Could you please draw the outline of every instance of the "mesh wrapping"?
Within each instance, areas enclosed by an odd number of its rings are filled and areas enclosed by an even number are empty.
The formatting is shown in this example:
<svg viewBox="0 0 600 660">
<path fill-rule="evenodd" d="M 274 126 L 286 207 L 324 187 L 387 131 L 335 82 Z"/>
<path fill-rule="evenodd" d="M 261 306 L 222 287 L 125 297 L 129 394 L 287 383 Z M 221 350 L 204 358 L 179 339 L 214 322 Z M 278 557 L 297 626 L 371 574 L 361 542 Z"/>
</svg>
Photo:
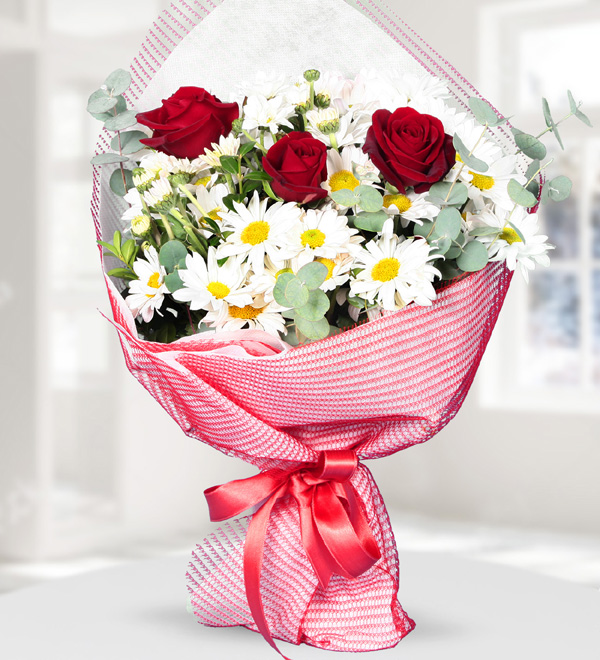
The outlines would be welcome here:
<svg viewBox="0 0 600 660">
<path fill-rule="evenodd" d="M 215 340 L 199 336 L 164 346 L 138 339 L 134 321 L 113 281 L 106 279 L 113 315 L 129 370 L 181 427 L 185 434 L 264 470 L 315 462 L 321 450 L 354 448 L 361 460 L 380 458 L 432 438 L 455 416 L 468 392 L 502 306 L 512 273 L 497 262 L 442 289 L 431 308 L 412 306 L 326 340 L 266 356 L 220 354 Z M 289 497 L 276 504 L 267 532 L 261 588 L 266 618 L 274 638 L 341 651 L 365 651 L 392 647 L 415 626 L 398 602 L 399 569 L 397 552 L 386 508 L 369 470 L 361 463 L 352 478 L 381 552 L 381 559 L 358 579 L 350 580 L 335 575 L 326 590 L 320 587 L 301 543 L 298 510 Z M 196 547 L 189 569 L 188 584 L 194 612 L 199 622 L 213 626 L 241 625 L 256 630 L 244 592 L 243 549 L 249 517 L 226 523 Z M 157 19 L 131 69 L 134 81 L 128 99 L 133 105 L 173 50 L 220 2 L 179 2 Z M 394 15 L 372 2 L 349 2 L 401 45 L 424 69 L 448 82 L 456 104 L 465 107 L 466 99 L 476 93 L 465 80 Z M 109 166 L 95 171 L 92 207 L 98 238 L 106 238 L 121 226 L 122 201 L 111 194 L 107 185 Z M 509 138 L 502 128 L 494 131 L 499 144 L 508 146 Z M 102 135 L 98 151 L 108 148 L 107 135 Z M 104 257 L 105 271 L 116 265 Z"/>
</svg>

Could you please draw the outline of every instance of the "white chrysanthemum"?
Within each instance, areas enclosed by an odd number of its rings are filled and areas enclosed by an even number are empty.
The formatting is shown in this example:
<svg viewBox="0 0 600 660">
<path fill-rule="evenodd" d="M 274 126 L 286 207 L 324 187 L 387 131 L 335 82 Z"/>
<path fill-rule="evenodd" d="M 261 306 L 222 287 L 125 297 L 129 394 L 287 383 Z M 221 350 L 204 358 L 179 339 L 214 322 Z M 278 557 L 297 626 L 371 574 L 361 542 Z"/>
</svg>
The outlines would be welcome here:
<svg viewBox="0 0 600 660">
<path fill-rule="evenodd" d="M 143 206 L 141 196 L 137 189 L 133 186 L 126 194 L 123 199 L 129 204 L 129 208 L 122 214 L 122 219 L 125 223 L 129 224 L 134 218 L 143 213 Z"/>
<path fill-rule="evenodd" d="M 143 195 L 144 200 L 149 207 L 154 207 L 162 203 L 166 202 L 169 198 L 173 196 L 173 189 L 168 179 L 159 177 Z"/>
<path fill-rule="evenodd" d="M 293 272 L 290 260 L 279 262 L 274 262 L 267 256 L 265 256 L 263 273 L 257 274 L 254 273 L 250 275 L 249 286 L 253 293 L 264 297 L 265 302 L 269 303 L 274 300 L 273 291 L 279 275 L 284 272 Z"/>
<path fill-rule="evenodd" d="M 131 281 L 129 285 L 129 294 L 126 299 L 126 303 L 133 313 L 134 317 L 141 315 L 145 322 L 149 322 L 153 317 L 154 311 L 159 309 L 163 303 L 164 297 L 168 290 L 164 282 L 166 274 L 164 268 L 160 265 L 158 253 L 154 247 L 149 247 L 145 252 L 145 258 L 137 258 L 132 266 L 139 279 Z"/>
<path fill-rule="evenodd" d="M 430 305 L 437 295 L 432 284 L 435 277 L 441 276 L 438 270 L 429 263 L 433 258 L 430 254 L 430 246 L 424 239 L 418 238 L 404 239 L 393 234 L 393 220 L 387 219 L 380 239 L 371 241 L 356 259 L 356 265 L 363 268 L 351 282 L 351 294 L 365 299 L 370 303 L 376 303 L 388 311 L 399 309 L 414 301 L 417 305 Z"/>
<path fill-rule="evenodd" d="M 202 217 L 207 217 L 217 222 L 221 222 L 222 218 L 222 213 L 227 210 L 222 198 L 229 194 L 229 190 L 226 184 L 216 184 L 209 189 L 199 184 L 195 189 L 195 193 L 197 204 L 189 203 L 187 207 L 198 222 Z"/>
<path fill-rule="evenodd" d="M 324 257 L 332 260 L 340 253 L 358 252 L 357 245 L 351 241 L 352 237 L 358 234 L 358 230 L 349 227 L 347 217 L 339 214 L 334 208 L 327 208 L 323 210 L 308 210 L 302 220 L 296 231 L 290 234 L 288 244 L 290 251 L 294 252 L 299 268 L 312 261 L 317 257 Z"/>
<path fill-rule="evenodd" d="M 367 114 L 361 113 L 353 109 L 342 115 L 337 107 L 331 107 L 324 110 L 317 110 L 307 113 L 308 124 L 307 129 L 314 137 L 329 146 L 336 146 L 340 148 L 350 145 L 363 144 L 371 124 L 371 117 Z M 326 122 L 339 122 L 338 131 L 326 134 L 321 131 Z"/>
<path fill-rule="evenodd" d="M 334 192 L 343 189 L 353 190 L 361 184 L 368 185 L 379 180 L 379 171 L 364 152 L 355 146 L 347 146 L 339 152 L 333 149 L 327 151 L 327 180 L 320 185 L 329 192 Z"/>
<path fill-rule="evenodd" d="M 526 180 L 524 176 L 517 172 L 515 155 L 504 156 L 489 164 L 489 168 L 484 174 L 476 172 L 465 167 L 461 174 L 461 179 L 467 183 L 469 197 L 473 200 L 476 206 L 481 208 L 489 201 L 504 210 L 509 211 L 515 206 L 508 193 L 508 184 L 511 179 L 515 179 L 520 183 L 524 184 Z"/>
<path fill-rule="evenodd" d="M 252 303 L 252 296 L 244 284 L 247 275 L 248 267 L 235 258 L 229 258 L 222 267 L 218 265 L 215 247 L 209 247 L 207 261 L 198 253 L 190 254 L 186 257 L 186 268 L 178 271 L 185 288 L 176 291 L 172 294 L 175 299 L 181 302 L 187 302 L 192 310 L 219 311 L 223 305 L 228 304 L 242 307 Z"/>
<path fill-rule="evenodd" d="M 220 168 L 220 156 L 235 156 L 238 154 L 240 146 L 240 139 L 235 137 L 232 133 L 227 136 L 221 136 L 218 144 L 214 143 L 211 144 L 213 150 L 206 148 L 204 155 L 199 156 L 199 159 L 211 168 Z"/>
<path fill-rule="evenodd" d="M 290 83 L 284 74 L 276 75 L 268 74 L 262 71 L 257 73 L 253 81 L 242 83 L 239 87 L 239 94 L 242 98 L 249 97 L 253 95 L 262 96 L 269 99 L 279 96 L 286 96 L 290 87 Z"/>
<path fill-rule="evenodd" d="M 432 99 L 442 101 L 449 97 L 449 90 L 443 81 L 438 78 L 428 75 L 418 75 L 411 73 L 394 73 L 387 75 L 382 75 L 374 71 L 362 71 L 365 98 L 376 102 L 378 108 L 388 110 L 392 112 L 401 107 L 420 104 Z"/>
<path fill-rule="evenodd" d="M 440 213 L 440 208 L 427 200 L 428 192 L 419 194 L 412 191 L 405 194 L 385 194 L 383 201 L 383 210 L 390 215 L 400 215 L 402 227 L 406 228 L 411 221 L 421 225 L 423 220 L 433 220 Z"/>
<path fill-rule="evenodd" d="M 265 255 L 269 256 L 275 263 L 294 256 L 287 247 L 288 236 L 297 232 L 302 210 L 294 203 L 276 203 L 268 206 L 270 199 L 261 200 L 256 190 L 247 207 L 243 204 L 234 202 L 235 212 L 221 213 L 225 229 L 230 229 L 234 232 L 218 247 L 218 258 L 240 255 L 247 258 L 254 273 L 259 274 L 263 273 Z"/>
<path fill-rule="evenodd" d="M 522 207 L 518 207 L 510 214 L 500 209 L 487 208 L 478 214 L 468 216 L 468 224 L 470 229 L 488 226 L 498 228 L 500 234 L 489 236 L 483 236 L 476 238 L 488 247 L 491 261 L 505 261 L 508 268 L 514 271 L 517 267 L 527 283 L 529 277 L 529 272 L 538 265 L 546 267 L 551 263 L 547 252 L 555 247 L 547 243 L 548 237 L 539 233 L 538 218 L 537 214 L 528 212 Z M 521 239 L 518 232 L 507 223 L 510 215 L 510 221 L 519 231 L 525 241 Z"/>
<path fill-rule="evenodd" d="M 283 127 L 294 128 L 288 119 L 295 114 L 295 107 L 287 103 L 283 97 L 277 97 L 269 99 L 263 96 L 254 95 L 249 97 L 245 106 L 244 106 L 243 129 L 252 134 L 259 129 L 266 129 L 275 134 Z"/>
<path fill-rule="evenodd" d="M 241 307 L 224 304 L 218 312 L 208 312 L 203 321 L 210 326 L 218 330 L 233 331 L 245 328 L 263 330 L 275 336 L 286 334 L 285 321 L 280 312 L 282 308 L 274 302 L 267 303 L 262 296 L 257 296 L 251 304 Z"/>
<path fill-rule="evenodd" d="M 327 276 L 320 288 L 326 292 L 332 291 L 341 286 L 349 282 L 352 267 L 355 265 L 355 257 L 347 253 L 341 253 L 334 258 L 318 257 L 315 260 L 325 265 L 328 270 Z"/>
</svg>

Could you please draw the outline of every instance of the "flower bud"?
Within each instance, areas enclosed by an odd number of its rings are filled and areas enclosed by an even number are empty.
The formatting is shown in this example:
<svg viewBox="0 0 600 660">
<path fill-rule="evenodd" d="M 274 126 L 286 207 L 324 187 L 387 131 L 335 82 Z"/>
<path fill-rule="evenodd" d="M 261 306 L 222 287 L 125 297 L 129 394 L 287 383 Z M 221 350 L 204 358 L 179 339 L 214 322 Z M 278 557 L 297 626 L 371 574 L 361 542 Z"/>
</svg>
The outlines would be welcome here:
<svg viewBox="0 0 600 660">
<path fill-rule="evenodd" d="M 295 106 L 296 112 L 302 115 L 305 115 L 311 108 L 310 102 L 308 100 L 307 102 L 300 104 L 299 104 Z"/>
<path fill-rule="evenodd" d="M 340 127 L 340 119 L 333 119 L 331 120 L 323 121 L 317 125 L 317 128 L 325 135 L 335 134 L 339 131 Z"/>
<path fill-rule="evenodd" d="M 314 69 L 310 69 L 304 72 L 304 77 L 307 82 L 314 82 L 318 81 L 320 77 L 320 73 L 318 70 Z"/>
<path fill-rule="evenodd" d="M 192 173 L 180 172 L 175 174 L 172 174 L 167 177 L 171 184 L 174 189 L 177 189 L 179 185 L 184 185 L 189 184 L 193 177 Z"/>
<path fill-rule="evenodd" d="M 324 109 L 329 107 L 331 103 L 331 100 L 329 95 L 325 93 L 321 93 L 316 95 L 315 100 L 315 107 Z"/>
<path fill-rule="evenodd" d="M 243 118 L 238 118 L 233 121 L 232 126 L 232 131 L 236 137 L 242 133 L 243 122 Z"/>
<path fill-rule="evenodd" d="M 141 214 L 134 217 L 131 222 L 131 229 L 132 233 L 136 236 L 141 237 L 149 233 L 151 226 L 151 222 L 149 217 L 145 214 Z"/>
</svg>

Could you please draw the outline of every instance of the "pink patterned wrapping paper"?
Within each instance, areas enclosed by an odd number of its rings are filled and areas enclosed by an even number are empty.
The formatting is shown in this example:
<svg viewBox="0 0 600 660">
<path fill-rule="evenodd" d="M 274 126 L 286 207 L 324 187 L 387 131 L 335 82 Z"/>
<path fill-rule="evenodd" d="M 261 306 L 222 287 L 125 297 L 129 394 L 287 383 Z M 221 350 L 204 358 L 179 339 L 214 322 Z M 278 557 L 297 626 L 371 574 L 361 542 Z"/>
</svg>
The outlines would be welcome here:
<svg viewBox="0 0 600 660">
<path fill-rule="evenodd" d="M 288 470 L 317 462 L 321 451 L 353 448 L 361 462 L 351 478 L 381 553 L 380 559 L 357 579 L 334 576 L 326 590 L 320 585 L 301 542 L 298 509 L 291 498 L 280 500 L 273 510 L 265 541 L 261 588 L 265 617 L 274 638 L 338 651 L 367 651 L 392 647 L 415 626 L 398 602 L 399 571 L 397 551 L 387 511 L 371 473 L 362 461 L 384 457 L 430 439 L 454 417 L 468 392 L 502 306 L 512 276 L 503 264 L 491 263 L 483 271 L 464 277 L 442 290 L 431 308 L 411 306 L 331 338 L 293 349 L 263 332 L 203 334 L 168 344 L 151 343 L 138 338 L 131 314 L 113 283 L 106 278 L 114 319 L 129 370 L 189 436 L 265 470 L 276 468 Z M 249 517 L 225 523 L 196 548 L 189 567 L 188 582 L 193 610 L 199 622 L 213 626 L 241 625 L 256 630 L 244 589 L 243 548 Z M 158 19 L 132 68 L 134 93 L 140 93 L 176 45 L 216 4 L 178 1 Z M 428 71 L 448 81 L 458 106 L 475 93 L 455 71 L 396 19 L 372 3 L 352 3 L 398 42 Z M 122 209 L 107 191 L 105 178 L 96 170 L 92 207 L 99 239 L 117 229 Z M 498 128 L 496 138 L 507 146 L 508 135 Z"/>
</svg>

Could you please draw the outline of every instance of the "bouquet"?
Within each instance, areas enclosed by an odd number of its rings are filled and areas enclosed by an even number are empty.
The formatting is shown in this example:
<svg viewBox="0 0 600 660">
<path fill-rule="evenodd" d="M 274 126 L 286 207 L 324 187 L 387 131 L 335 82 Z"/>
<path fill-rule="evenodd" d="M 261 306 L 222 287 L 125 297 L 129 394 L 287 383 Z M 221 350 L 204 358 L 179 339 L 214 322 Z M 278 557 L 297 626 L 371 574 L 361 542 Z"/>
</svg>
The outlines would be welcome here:
<svg viewBox="0 0 600 660">
<path fill-rule="evenodd" d="M 188 574 L 191 609 L 201 623 L 217 626 L 243 625 L 259 632 L 276 648 L 274 638 L 336 650 L 371 650 L 393 646 L 415 626 L 398 602 L 398 559 L 386 509 L 364 460 L 380 458 L 431 438 L 456 414 L 471 384 L 516 268 L 523 274 L 549 262 L 547 237 L 538 232 L 538 204 L 566 199 L 572 187 L 567 177 L 544 178 L 546 149 L 540 138 L 518 130 L 477 94 L 460 89 L 446 65 L 434 76 L 413 53 L 399 58 L 398 44 L 390 39 L 386 48 L 403 66 L 359 67 L 351 75 L 321 66 L 300 70 L 290 61 L 235 79 L 223 69 L 220 90 L 182 80 L 181 57 L 193 57 L 197 39 L 228 25 L 227 1 L 214 10 L 208 26 L 182 1 L 193 28 L 155 76 L 158 89 L 171 88 L 160 104 L 151 105 L 154 80 L 139 99 L 143 77 L 118 69 L 90 99 L 88 110 L 103 121 L 113 149 L 96 154 L 94 210 L 113 314 L 129 369 L 189 435 L 259 467 L 258 475 L 206 491 L 212 521 L 226 521 L 254 508 L 254 514 L 228 523 L 196 548 Z M 326 0 L 369 43 L 380 45 L 381 31 L 341 0 Z M 544 101 L 545 131 L 560 140 L 558 125 Z M 269 3 L 269 16 L 288 15 L 285 1 Z M 569 92 L 570 114 L 589 122 Z M 266 20 L 257 5 L 255 21 Z M 409 42 L 399 28 L 395 38 Z"/>
</svg>

